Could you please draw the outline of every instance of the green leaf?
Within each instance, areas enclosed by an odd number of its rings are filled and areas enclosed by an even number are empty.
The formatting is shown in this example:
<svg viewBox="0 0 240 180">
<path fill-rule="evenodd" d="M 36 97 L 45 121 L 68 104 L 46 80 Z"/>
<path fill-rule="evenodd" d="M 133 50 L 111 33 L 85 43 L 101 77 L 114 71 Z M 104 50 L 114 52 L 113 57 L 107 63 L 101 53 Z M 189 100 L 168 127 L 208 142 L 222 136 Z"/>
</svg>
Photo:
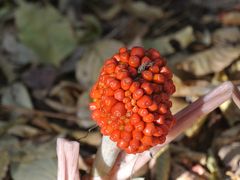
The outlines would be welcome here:
<svg viewBox="0 0 240 180">
<path fill-rule="evenodd" d="M 28 3 L 20 3 L 20 7 L 17 10 L 15 15 L 17 27 L 18 27 L 20 40 L 27 46 L 31 48 L 38 54 L 41 59 L 42 63 L 48 63 L 53 64 L 57 66 L 61 61 L 65 57 L 71 53 L 75 47 L 76 41 L 71 28 L 70 24 L 66 18 L 62 17 L 60 13 L 53 7 L 49 5 L 44 7 Z"/>
</svg>

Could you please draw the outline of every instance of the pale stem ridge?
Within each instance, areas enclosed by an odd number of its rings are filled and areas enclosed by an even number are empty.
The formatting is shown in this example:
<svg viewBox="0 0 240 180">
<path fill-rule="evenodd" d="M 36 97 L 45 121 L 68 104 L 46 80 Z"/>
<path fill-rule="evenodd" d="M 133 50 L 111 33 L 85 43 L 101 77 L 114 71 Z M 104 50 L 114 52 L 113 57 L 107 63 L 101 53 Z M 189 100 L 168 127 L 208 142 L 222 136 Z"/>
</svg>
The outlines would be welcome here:
<svg viewBox="0 0 240 180">
<path fill-rule="evenodd" d="M 99 170 L 104 167 L 101 171 L 104 173 L 99 173 L 99 177 L 93 176 L 93 179 L 121 179 L 119 180 L 127 179 L 138 170 L 142 167 L 152 158 L 151 154 L 154 156 L 162 147 L 169 143 L 194 124 L 195 120 L 202 116 L 207 114 L 215 109 L 224 102 L 232 98 L 236 105 L 240 108 L 240 93 L 238 89 L 229 81 L 222 84 L 214 89 L 206 95 L 200 98 L 179 112 L 174 116 L 177 121 L 176 125 L 171 129 L 168 135 L 165 143 L 154 147 L 149 150 L 142 153 L 135 155 L 129 155 L 124 152 L 118 153 L 120 152 L 118 148 L 114 143 L 110 143 L 108 139 L 104 137 L 101 145 L 98 151 L 94 168 Z M 107 159 L 106 162 L 99 162 L 99 160 L 104 161 Z M 108 164 L 106 169 L 104 164 Z M 113 165 L 112 170 L 109 165 Z"/>
<path fill-rule="evenodd" d="M 62 138 L 58 138 L 57 141 L 57 148 L 58 166 L 58 180 L 80 180 L 78 164 L 79 154 L 79 143 L 75 141 L 68 141 Z"/>
</svg>

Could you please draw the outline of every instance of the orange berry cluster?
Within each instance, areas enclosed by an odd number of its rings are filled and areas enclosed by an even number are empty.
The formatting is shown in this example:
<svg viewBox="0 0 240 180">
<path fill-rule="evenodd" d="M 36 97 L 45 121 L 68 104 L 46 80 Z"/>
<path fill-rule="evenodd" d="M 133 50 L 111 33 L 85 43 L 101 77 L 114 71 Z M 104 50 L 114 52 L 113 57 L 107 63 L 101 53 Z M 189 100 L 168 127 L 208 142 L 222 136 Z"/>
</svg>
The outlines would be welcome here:
<svg viewBox="0 0 240 180">
<path fill-rule="evenodd" d="M 166 66 L 166 62 L 157 50 L 153 49 L 146 50 L 141 47 L 134 47 L 130 50 L 124 47 L 119 49 L 119 53 L 117 53 L 111 58 L 106 60 L 101 70 L 100 76 L 91 91 L 90 95 L 93 101 L 90 105 L 90 110 L 92 110 L 92 117 L 100 127 L 102 135 L 110 136 L 111 141 L 116 142 L 118 147 L 130 154 L 140 153 L 158 144 L 164 143 L 169 130 L 173 126 L 175 122 L 170 110 L 172 104 L 168 97 L 175 92 L 175 87 L 172 80 L 172 71 Z"/>
</svg>

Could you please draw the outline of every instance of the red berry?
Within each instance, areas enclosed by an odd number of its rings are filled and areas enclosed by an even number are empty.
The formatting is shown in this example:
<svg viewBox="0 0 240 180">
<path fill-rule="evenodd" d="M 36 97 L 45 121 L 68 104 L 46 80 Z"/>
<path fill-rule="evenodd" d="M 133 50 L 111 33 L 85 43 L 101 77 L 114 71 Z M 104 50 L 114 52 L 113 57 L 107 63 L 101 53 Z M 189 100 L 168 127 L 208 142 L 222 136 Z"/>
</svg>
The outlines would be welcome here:
<svg viewBox="0 0 240 180">
<path fill-rule="evenodd" d="M 136 130 L 135 129 L 132 133 L 133 138 L 137 140 L 141 140 L 143 136 L 143 133 L 140 131 Z"/>
<path fill-rule="evenodd" d="M 149 136 L 151 136 L 155 133 L 156 129 L 154 124 L 152 123 L 146 123 L 146 125 L 143 131 L 144 135 Z"/>
<path fill-rule="evenodd" d="M 117 103 L 112 107 L 111 112 L 112 115 L 118 117 L 120 117 L 126 114 L 126 110 L 124 104 L 120 102 Z"/>
<path fill-rule="evenodd" d="M 133 47 L 131 50 L 131 56 L 135 56 L 133 55 L 140 57 L 140 58 L 144 56 L 145 52 L 145 50 L 141 47 Z"/>
<path fill-rule="evenodd" d="M 120 139 L 117 143 L 117 145 L 120 149 L 124 149 L 127 148 L 129 143 L 121 139 L 121 141 Z"/>
<path fill-rule="evenodd" d="M 142 144 L 145 145 L 151 146 L 153 142 L 153 140 L 151 136 L 144 136 L 141 140 Z"/>
<path fill-rule="evenodd" d="M 141 121 L 135 124 L 135 129 L 138 131 L 143 131 L 145 125 L 143 121 Z"/>
<path fill-rule="evenodd" d="M 164 83 L 165 79 L 163 75 L 161 74 L 154 74 L 153 79 L 153 81 L 160 84 L 160 83 Z"/>
<path fill-rule="evenodd" d="M 145 83 L 142 83 L 141 87 L 146 93 L 150 95 L 151 94 L 153 93 L 153 88 L 152 84 L 148 82 L 143 82 Z"/>
<path fill-rule="evenodd" d="M 129 142 L 132 138 L 132 134 L 131 133 L 126 131 L 122 131 L 121 134 L 121 139 L 127 142 Z"/>
<path fill-rule="evenodd" d="M 130 117 L 130 121 L 132 125 L 134 125 L 141 121 L 141 117 L 137 114 L 136 113 L 132 114 L 132 116 Z"/>
<path fill-rule="evenodd" d="M 135 68 L 139 66 L 140 64 L 140 58 L 138 56 L 132 55 L 131 57 L 130 55 L 129 62 L 128 61 L 129 65 Z"/>
<path fill-rule="evenodd" d="M 149 96 L 145 95 L 141 97 L 137 102 L 138 107 L 143 108 L 147 108 L 152 105 L 153 101 L 152 100 Z"/>
<path fill-rule="evenodd" d="M 142 72 L 142 77 L 146 80 L 151 81 L 153 79 L 153 75 L 151 71 L 146 70 Z"/>
<path fill-rule="evenodd" d="M 114 98 L 119 101 L 123 101 L 124 97 L 125 97 L 124 92 L 125 91 L 121 89 L 117 89 L 114 93 Z"/>
<path fill-rule="evenodd" d="M 124 62 L 128 62 L 129 58 L 129 56 L 128 52 L 124 52 L 120 54 L 120 61 Z"/>
<path fill-rule="evenodd" d="M 121 80 L 121 88 L 124 90 L 128 90 L 130 87 L 132 83 L 132 79 L 129 77 L 127 77 Z"/>
<path fill-rule="evenodd" d="M 143 117 L 143 121 L 148 122 L 153 122 L 154 120 L 154 115 L 150 113 L 148 114 L 147 115 Z"/>
<path fill-rule="evenodd" d="M 136 101 L 137 100 L 143 96 L 144 92 L 142 89 L 137 89 L 137 90 L 133 92 L 133 97 Z"/>
</svg>

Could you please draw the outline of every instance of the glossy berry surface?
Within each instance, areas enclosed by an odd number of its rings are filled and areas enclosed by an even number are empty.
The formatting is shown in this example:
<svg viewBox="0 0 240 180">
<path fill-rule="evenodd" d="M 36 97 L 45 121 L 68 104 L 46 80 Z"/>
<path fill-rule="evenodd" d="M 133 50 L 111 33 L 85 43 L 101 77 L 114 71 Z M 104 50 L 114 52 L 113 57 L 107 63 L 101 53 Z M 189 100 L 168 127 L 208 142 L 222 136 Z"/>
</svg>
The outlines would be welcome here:
<svg viewBox="0 0 240 180">
<path fill-rule="evenodd" d="M 105 61 L 97 81 L 92 88 L 90 95 L 93 100 L 89 107 L 92 112 L 92 118 L 99 126 L 102 134 L 110 137 L 111 140 L 115 142 L 119 148 L 130 154 L 140 153 L 158 144 L 163 144 L 169 131 L 175 123 L 175 120 L 172 115 L 170 110 L 171 106 L 170 96 L 175 92 L 175 87 L 172 80 L 172 72 L 166 65 L 166 61 L 157 50 L 153 49 L 146 50 L 141 47 L 134 47 L 129 50 L 123 47 L 119 49 L 119 52 L 115 54 L 110 58 Z"/>
</svg>

